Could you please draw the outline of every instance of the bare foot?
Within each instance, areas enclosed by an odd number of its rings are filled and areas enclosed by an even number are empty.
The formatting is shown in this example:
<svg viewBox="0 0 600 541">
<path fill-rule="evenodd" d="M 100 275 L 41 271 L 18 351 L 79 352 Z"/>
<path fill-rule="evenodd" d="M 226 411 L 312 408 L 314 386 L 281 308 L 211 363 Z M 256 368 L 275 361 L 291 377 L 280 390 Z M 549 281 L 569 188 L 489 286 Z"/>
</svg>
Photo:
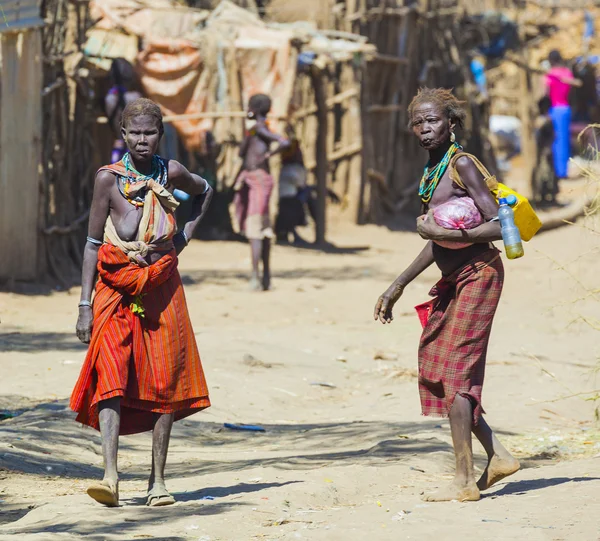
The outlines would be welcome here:
<svg viewBox="0 0 600 541">
<path fill-rule="evenodd" d="M 501 480 L 517 472 L 520 468 L 520 463 L 512 455 L 508 454 L 505 456 L 493 455 L 481 477 L 477 483 L 478 488 L 482 491 L 487 489 Z"/>
<path fill-rule="evenodd" d="M 115 507 L 119 505 L 118 479 L 117 481 L 109 479 L 102 479 L 104 480 L 91 484 L 87 490 L 87 494 L 97 502 L 110 507 Z"/>
<path fill-rule="evenodd" d="M 478 501 L 480 498 L 480 492 L 474 481 L 465 483 L 454 480 L 449 486 L 423 496 L 424 501 L 432 502 L 453 501 L 465 502 L 466 501 Z"/>
</svg>

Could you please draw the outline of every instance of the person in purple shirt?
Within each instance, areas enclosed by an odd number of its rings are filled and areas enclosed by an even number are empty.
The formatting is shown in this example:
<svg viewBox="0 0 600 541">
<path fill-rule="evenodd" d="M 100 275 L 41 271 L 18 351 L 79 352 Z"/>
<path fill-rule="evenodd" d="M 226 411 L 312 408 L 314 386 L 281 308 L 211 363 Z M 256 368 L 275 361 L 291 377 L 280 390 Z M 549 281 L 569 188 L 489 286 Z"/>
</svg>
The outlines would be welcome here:
<svg viewBox="0 0 600 541">
<path fill-rule="evenodd" d="M 110 73 L 112 85 L 107 94 L 104 101 L 105 111 L 108 118 L 108 122 L 114 135 L 114 139 L 110 162 L 115 163 L 121 160 L 127 151 L 127 148 L 121 134 L 121 117 L 126 105 L 143 96 L 138 89 L 138 83 L 134 68 L 125 58 L 115 58 L 112 63 Z"/>
</svg>

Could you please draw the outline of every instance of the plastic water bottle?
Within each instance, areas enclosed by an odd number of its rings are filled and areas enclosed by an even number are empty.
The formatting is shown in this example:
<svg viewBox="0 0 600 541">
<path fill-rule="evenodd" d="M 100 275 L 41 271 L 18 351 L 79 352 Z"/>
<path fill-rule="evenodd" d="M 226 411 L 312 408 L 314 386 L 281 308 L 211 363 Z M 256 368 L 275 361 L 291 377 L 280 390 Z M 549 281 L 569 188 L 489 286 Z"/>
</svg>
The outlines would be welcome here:
<svg viewBox="0 0 600 541">
<path fill-rule="evenodd" d="M 499 199 L 499 205 L 498 217 L 501 224 L 501 231 L 506 253 L 508 259 L 516 259 L 525 255 L 519 230 L 515 224 L 514 219 L 514 213 L 510 205 L 516 203 L 516 198 L 513 194 Z"/>
</svg>

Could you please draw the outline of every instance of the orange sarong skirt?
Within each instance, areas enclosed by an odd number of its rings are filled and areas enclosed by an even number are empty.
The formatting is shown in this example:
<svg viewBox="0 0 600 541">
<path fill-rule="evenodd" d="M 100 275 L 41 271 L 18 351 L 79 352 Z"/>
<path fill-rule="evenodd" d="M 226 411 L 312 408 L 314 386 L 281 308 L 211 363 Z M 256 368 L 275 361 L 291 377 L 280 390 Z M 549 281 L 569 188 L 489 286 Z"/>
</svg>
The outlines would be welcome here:
<svg viewBox="0 0 600 541">
<path fill-rule="evenodd" d="M 115 397 L 122 397 L 120 434 L 133 434 L 153 429 L 157 413 L 173 413 L 178 420 L 210 406 L 207 387 L 177 267 L 177 258 L 174 249 L 148 268 L 131 263 L 123 251 L 109 244 L 103 244 L 99 251 L 98 269 L 99 275 L 93 309 L 94 317 L 92 336 L 87 355 L 78 380 L 71 397 L 71 408 L 78 413 L 77 421 L 99 430 L 98 402 Z M 131 305 L 140 294 L 144 309 L 143 317 L 132 312 Z"/>
</svg>

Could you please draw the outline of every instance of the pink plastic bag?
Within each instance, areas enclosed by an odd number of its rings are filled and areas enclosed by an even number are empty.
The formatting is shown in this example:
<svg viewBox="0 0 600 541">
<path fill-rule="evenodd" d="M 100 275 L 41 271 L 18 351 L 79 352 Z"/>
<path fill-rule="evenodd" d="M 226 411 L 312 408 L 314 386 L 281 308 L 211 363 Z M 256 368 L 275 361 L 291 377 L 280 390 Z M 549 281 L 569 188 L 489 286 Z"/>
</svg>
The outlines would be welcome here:
<svg viewBox="0 0 600 541">
<path fill-rule="evenodd" d="M 446 229 L 457 230 L 467 230 L 475 228 L 483 223 L 483 219 L 481 214 L 472 199 L 468 197 L 461 198 L 452 200 L 439 206 L 434 209 L 433 214 L 435 220 L 438 225 Z M 457 249 L 464 248 L 472 244 L 468 243 L 449 241 L 433 241 L 440 246 L 451 249 Z"/>
</svg>

